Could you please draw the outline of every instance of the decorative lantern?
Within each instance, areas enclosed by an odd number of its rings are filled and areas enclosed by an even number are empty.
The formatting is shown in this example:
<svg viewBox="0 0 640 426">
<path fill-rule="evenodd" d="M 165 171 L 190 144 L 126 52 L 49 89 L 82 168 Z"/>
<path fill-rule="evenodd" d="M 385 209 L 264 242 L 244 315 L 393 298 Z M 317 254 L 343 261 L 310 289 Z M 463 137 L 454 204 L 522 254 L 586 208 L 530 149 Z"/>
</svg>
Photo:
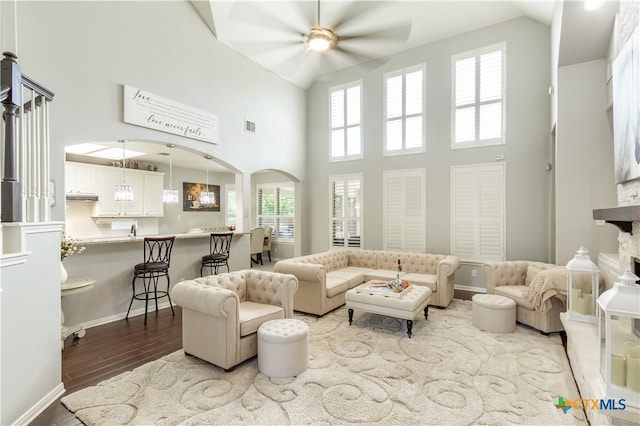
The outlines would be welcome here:
<svg viewBox="0 0 640 426">
<path fill-rule="evenodd" d="M 568 273 L 567 294 L 568 298 L 567 315 L 569 319 L 584 322 L 597 323 L 597 312 L 595 303 L 599 295 L 599 269 L 591 260 L 588 255 L 588 250 L 581 246 L 573 259 L 568 262 L 566 266 Z"/>
<path fill-rule="evenodd" d="M 619 278 L 620 282 L 615 282 L 613 288 L 604 292 L 597 300 L 600 311 L 599 331 L 600 341 L 600 375 L 606 387 L 606 394 L 608 398 L 627 400 L 626 404 L 632 407 L 640 408 L 640 286 L 635 283 L 640 278 L 627 269 L 624 275 Z"/>
</svg>

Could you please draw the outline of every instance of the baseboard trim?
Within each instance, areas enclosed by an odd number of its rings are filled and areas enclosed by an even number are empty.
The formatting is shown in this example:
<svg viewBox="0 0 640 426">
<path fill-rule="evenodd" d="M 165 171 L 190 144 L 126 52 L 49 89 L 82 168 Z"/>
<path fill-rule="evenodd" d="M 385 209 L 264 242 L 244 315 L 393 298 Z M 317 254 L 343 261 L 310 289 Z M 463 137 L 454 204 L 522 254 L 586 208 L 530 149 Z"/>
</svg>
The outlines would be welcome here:
<svg viewBox="0 0 640 426">
<path fill-rule="evenodd" d="M 45 410 L 66 392 L 63 383 L 60 383 L 26 412 L 16 420 L 13 424 L 16 425 L 26 425 L 30 424 Z"/>
<path fill-rule="evenodd" d="M 79 324 L 86 329 L 102 325 L 123 319 L 126 317 L 126 313 L 127 312 L 113 315 L 105 317 Z M 144 315 L 144 308 L 132 309 L 129 314 L 129 318 Z M 170 302 L 166 301 L 162 303 L 159 303 L 158 308 L 160 310 L 165 309 L 170 307 L 169 303 Z M 155 312 L 155 303 L 153 309 L 149 309 L 148 313 Z"/>
<path fill-rule="evenodd" d="M 454 290 L 466 291 L 470 292 L 481 293 L 486 293 L 486 288 L 481 287 L 477 287 L 462 285 L 454 285 Z"/>
</svg>

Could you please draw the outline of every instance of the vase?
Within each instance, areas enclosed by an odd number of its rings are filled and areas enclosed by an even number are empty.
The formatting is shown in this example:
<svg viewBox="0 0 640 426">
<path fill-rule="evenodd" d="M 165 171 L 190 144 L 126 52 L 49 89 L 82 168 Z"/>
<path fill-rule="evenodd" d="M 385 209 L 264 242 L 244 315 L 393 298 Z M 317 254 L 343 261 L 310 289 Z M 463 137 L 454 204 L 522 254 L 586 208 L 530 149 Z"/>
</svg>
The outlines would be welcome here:
<svg viewBox="0 0 640 426">
<path fill-rule="evenodd" d="M 65 268 L 63 263 L 62 262 L 60 263 L 61 267 L 61 283 L 65 283 L 68 278 L 68 274 Z"/>
</svg>

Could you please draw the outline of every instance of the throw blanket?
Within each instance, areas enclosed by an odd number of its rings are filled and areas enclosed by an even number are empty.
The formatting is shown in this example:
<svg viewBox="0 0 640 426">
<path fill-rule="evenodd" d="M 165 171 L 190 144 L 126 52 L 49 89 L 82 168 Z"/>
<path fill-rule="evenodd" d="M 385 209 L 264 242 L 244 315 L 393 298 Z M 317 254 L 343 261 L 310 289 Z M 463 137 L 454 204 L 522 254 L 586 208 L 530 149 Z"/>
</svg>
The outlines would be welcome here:
<svg viewBox="0 0 640 426">
<path fill-rule="evenodd" d="M 527 300 L 533 304 L 540 313 L 545 314 L 551 309 L 552 305 L 551 298 L 555 296 L 566 305 L 567 299 L 567 271 L 565 267 L 559 267 L 538 272 L 534 277 L 529 286 L 523 290 L 523 295 Z M 584 293 L 591 293 L 591 283 L 590 276 L 578 275 L 574 277 L 573 288 L 581 288 Z"/>
</svg>

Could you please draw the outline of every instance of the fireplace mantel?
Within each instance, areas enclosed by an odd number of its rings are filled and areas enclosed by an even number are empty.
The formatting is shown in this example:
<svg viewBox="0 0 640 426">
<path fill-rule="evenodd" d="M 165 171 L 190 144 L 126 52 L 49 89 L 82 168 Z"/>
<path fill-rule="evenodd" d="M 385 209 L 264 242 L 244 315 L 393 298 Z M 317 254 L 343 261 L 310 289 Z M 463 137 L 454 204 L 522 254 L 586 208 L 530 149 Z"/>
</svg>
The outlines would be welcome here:
<svg viewBox="0 0 640 426">
<path fill-rule="evenodd" d="M 631 206 L 624 206 L 602 209 L 593 209 L 593 219 L 598 220 L 603 220 L 606 222 L 614 225 L 624 232 L 632 234 L 632 223 L 635 221 L 640 221 L 640 205 L 635 205 Z"/>
</svg>

